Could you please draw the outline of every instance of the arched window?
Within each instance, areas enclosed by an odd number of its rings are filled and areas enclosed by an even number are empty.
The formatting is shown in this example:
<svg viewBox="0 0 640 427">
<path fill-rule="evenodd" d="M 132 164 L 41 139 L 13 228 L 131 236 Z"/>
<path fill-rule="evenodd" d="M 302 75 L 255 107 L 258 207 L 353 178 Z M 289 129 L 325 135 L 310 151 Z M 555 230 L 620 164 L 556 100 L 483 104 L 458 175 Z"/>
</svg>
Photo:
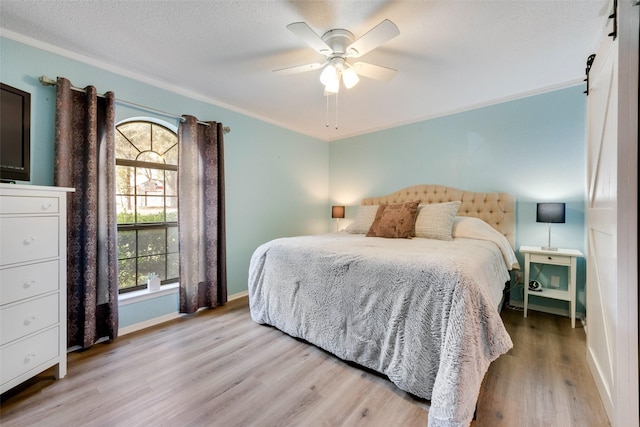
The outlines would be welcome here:
<svg viewBox="0 0 640 427">
<path fill-rule="evenodd" d="M 118 281 L 119 293 L 146 288 L 149 275 L 157 275 L 163 283 L 178 282 L 177 174 L 178 166 L 177 161 L 178 157 L 177 134 L 168 128 L 153 122 L 140 120 L 122 123 L 116 126 L 116 196 L 118 239 Z"/>
</svg>

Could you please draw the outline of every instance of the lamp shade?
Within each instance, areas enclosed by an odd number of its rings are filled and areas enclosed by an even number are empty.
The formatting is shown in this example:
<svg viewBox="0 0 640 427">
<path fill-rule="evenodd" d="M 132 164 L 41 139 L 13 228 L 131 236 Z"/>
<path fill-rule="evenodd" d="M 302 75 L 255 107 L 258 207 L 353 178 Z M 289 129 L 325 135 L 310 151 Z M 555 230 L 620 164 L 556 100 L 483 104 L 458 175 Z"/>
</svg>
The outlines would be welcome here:
<svg viewBox="0 0 640 427">
<path fill-rule="evenodd" d="M 320 76 L 320 80 L 323 85 L 328 86 L 333 86 L 337 83 L 339 84 L 340 79 L 340 75 L 336 67 L 331 64 L 329 64 L 322 72 Z"/>
<path fill-rule="evenodd" d="M 330 83 L 326 85 L 324 90 L 325 94 L 335 94 L 339 92 L 340 86 L 340 80 L 334 80 L 336 81 Z"/>
<path fill-rule="evenodd" d="M 537 211 L 536 222 L 549 223 L 565 223 L 565 203 L 537 203 Z"/>
<path fill-rule="evenodd" d="M 352 68 L 348 67 L 343 70 L 342 74 L 342 78 L 346 88 L 349 89 L 353 87 L 359 82 L 359 78 L 357 74 Z"/>
<path fill-rule="evenodd" d="M 345 206 L 332 206 L 332 218 L 345 218 Z"/>
</svg>

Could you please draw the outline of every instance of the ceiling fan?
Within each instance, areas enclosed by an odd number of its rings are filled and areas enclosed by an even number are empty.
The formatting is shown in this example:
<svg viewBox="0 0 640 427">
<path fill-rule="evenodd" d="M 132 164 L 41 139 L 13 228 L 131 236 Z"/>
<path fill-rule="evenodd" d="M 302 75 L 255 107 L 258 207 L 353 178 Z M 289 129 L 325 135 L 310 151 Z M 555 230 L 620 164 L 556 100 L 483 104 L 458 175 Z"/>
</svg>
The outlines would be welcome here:
<svg viewBox="0 0 640 427">
<path fill-rule="evenodd" d="M 286 27 L 319 53 L 326 57 L 325 61 L 283 68 L 273 71 L 279 74 L 291 74 L 322 69 L 320 80 L 325 87 L 325 94 L 339 93 L 340 82 L 342 81 L 347 89 L 351 88 L 359 82 L 359 76 L 380 80 L 390 80 L 396 74 L 397 70 L 390 68 L 363 62 L 349 63 L 348 58 L 358 58 L 385 43 L 400 34 L 398 28 L 392 21 L 385 19 L 357 40 L 350 31 L 343 29 L 332 29 L 319 36 L 304 22 L 298 22 L 290 24 Z"/>
</svg>

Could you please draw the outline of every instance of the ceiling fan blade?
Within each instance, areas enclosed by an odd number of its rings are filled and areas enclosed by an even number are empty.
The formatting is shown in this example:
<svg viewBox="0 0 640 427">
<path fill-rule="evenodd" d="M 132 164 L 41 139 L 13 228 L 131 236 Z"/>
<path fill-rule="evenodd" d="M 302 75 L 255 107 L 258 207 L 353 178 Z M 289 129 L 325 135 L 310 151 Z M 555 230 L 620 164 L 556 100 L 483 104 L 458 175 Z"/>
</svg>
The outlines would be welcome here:
<svg viewBox="0 0 640 427">
<path fill-rule="evenodd" d="M 387 19 L 386 19 L 366 33 L 347 47 L 346 52 L 351 57 L 359 57 L 378 47 L 399 34 L 399 30 L 393 22 Z"/>
<path fill-rule="evenodd" d="M 357 74 L 362 76 L 378 80 L 382 80 L 386 81 L 390 80 L 394 77 L 398 70 L 382 66 L 362 62 L 358 62 L 352 65 L 353 69 L 357 72 Z"/>
<path fill-rule="evenodd" d="M 307 64 L 287 67 L 280 69 L 273 70 L 273 74 L 274 73 L 282 75 L 286 75 L 295 74 L 303 72 L 317 70 L 325 66 L 328 62 L 322 63 L 313 63 Z"/>
<path fill-rule="evenodd" d="M 325 55 L 329 55 L 332 53 L 332 49 L 304 22 L 297 22 L 288 25 L 287 28 L 310 46 L 319 53 Z"/>
</svg>

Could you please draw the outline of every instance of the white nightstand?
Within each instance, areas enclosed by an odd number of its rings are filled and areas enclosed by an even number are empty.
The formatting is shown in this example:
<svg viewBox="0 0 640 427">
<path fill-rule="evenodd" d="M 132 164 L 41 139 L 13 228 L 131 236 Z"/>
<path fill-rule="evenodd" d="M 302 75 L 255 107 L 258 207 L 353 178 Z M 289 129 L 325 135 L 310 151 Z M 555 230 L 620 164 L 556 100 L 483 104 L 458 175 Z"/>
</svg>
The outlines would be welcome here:
<svg viewBox="0 0 640 427">
<path fill-rule="evenodd" d="M 571 327 L 575 329 L 576 297 L 576 258 L 584 256 L 579 250 L 569 249 L 559 249 L 555 251 L 544 250 L 540 247 L 532 246 L 521 246 L 519 252 L 524 254 L 524 266 L 525 270 L 524 281 L 524 317 L 527 317 L 528 303 L 528 299 L 530 294 L 540 297 L 568 301 L 570 305 Z M 555 289 L 547 287 L 543 287 L 541 291 L 530 291 L 528 286 L 530 279 L 530 263 L 557 265 L 568 267 L 568 290 Z"/>
</svg>

